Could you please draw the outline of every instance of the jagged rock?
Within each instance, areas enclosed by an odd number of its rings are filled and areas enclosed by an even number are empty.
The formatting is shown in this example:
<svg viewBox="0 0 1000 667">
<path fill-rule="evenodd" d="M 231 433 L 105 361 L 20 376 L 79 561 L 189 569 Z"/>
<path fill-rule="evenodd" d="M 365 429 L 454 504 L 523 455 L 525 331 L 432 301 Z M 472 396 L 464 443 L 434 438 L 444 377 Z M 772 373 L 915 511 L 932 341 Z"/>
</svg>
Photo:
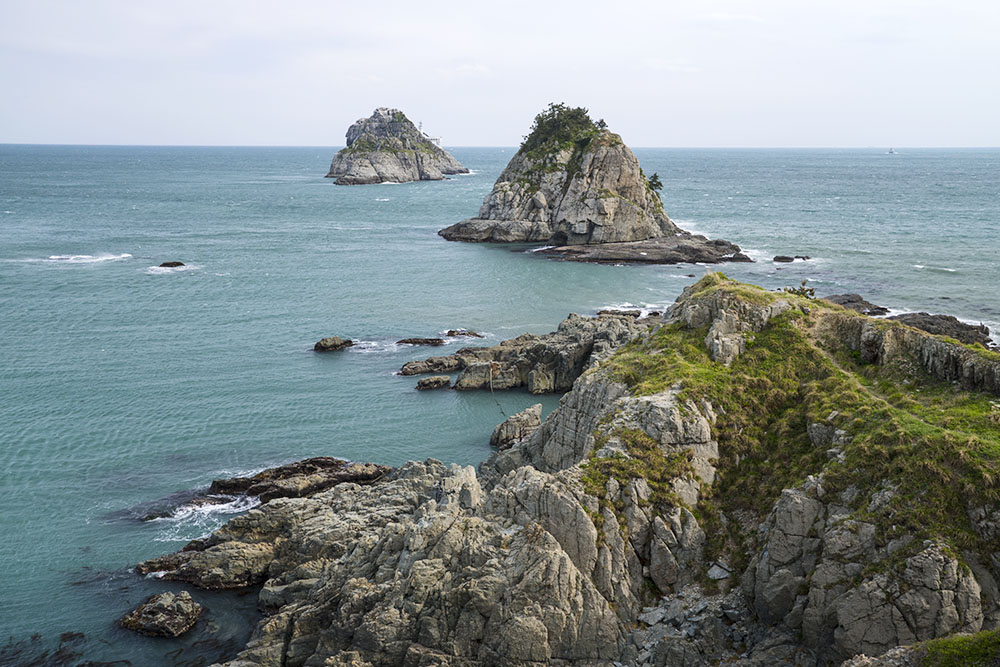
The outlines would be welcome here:
<svg viewBox="0 0 1000 667">
<path fill-rule="evenodd" d="M 496 390 L 526 387 L 534 394 L 567 391 L 578 376 L 590 365 L 623 343 L 645 331 L 654 323 L 648 319 L 638 319 L 626 314 L 614 313 L 592 318 L 572 314 L 560 324 L 556 332 L 544 335 L 527 334 L 504 341 L 492 348 L 465 348 L 448 357 L 433 357 L 423 361 L 405 363 L 400 372 L 403 375 L 462 371 L 455 384 L 457 390 L 489 389 Z"/>
<path fill-rule="evenodd" d="M 445 335 L 451 337 L 470 337 L 483 338 L 483 335 L 472 330 L 466 329 L 449 329 Z"/>
<path fill-rule="evenodd" d="M 695 263 L 749 262 L 753 261 L 742 252 L 738 245 L 722 240 L 712 240 L 700 235 L 684 233 L 677 235 L 638 241 L 615 243 L 605 243 L 594 245 L 567 245 L 543 249 L 538 253 L 557 257 L 564 260 L 600 263 L 622 263 L 620 262 L 660 264 Z"/>
<path fill-rule="evenodd" d="M 333 337 L 323 338 L 314 345 L 314 351 L 319 352 L 327 352 L 338 351 L 354 345 L 354 341 L 335 336 Z"/>
<path fill-rule="evenodd" d="M 177 261 L 168 261 L 160 264 L 158 268 L 174 268 L 186 266 L 183 262 Z"/>
<path fill-rule="evenodd" d="M 992 345 L 989 328 L 984 325 L 972 325 L 961 322 L 953 316 L 947 315 L 934 315 L 923 312 L 891 316 L 887 319 L 896 321 L 936 335 L 948 336 L 966 344 L 978 344 L 988 348 Z"/>
<path fill-rule="evenodd" d="M 207 494 L 222 494 L 229 495 L 242 494 L 258 497 L 262 503 L 281 497 L 305 497 L 327 489 L 337 484 L 346 483 L 367 484 L 391 471 L 390 467 L 368 463 L 350 462 L 330 457 L 315 457 L 268 469 L 252 476 L 213 480 Z"/>
<path fill-rule="evenodd" d="M 779 256 L 774 256 L 772 261 L 776 263 L 790 263 L 794 261 L 794 257 L 781 255 L 777 255 Z"/>
<path fill-rule="evenodd" d="M 155 595 L 121 619 L 120 624 L 126 628 L 142 634 L 154 636 L 177 637 L 189 631 L 195 624 L 203 609 L 185 590 L 176 594 L 168 592 Z"/>
<path fill-rule="evenodd" d="M 436 346 L 440 346 L 446 344 L 443 338 L 406 338 L 397 341 L 397 344 L 417 345 Z"/>
<path fill-rule="evenodd" d="M 858 294 L 837 294 L 824 297 L 825 300 L 842 306 L 848 309 L 865 315 L 874 316 L 888 315 L 890 309 L 870 303 Z"/>
<path fill-rule="evenodd" d="M 616 262 L 623 261 L 654 262 L 719 261 L 724 254 L 742 258 L 736 261 L 749 261 L 736 246 L 722 241 L 723 247 L 679 229 L 667 216 L 657 191 L 660 179 L 647 179 L 632 151 L 623 143 L 620 136 L 591 121 L 585 109 L 553 105 L 536 117 L 532 129 L 485 199 L 477 217 L 454 224 L 438 233 L 448 240 L 475 242 L 535 242 L 564 247 L 552 251 L 578 261 Z M 597 244 L 616 244 L 598 251 L 586 246 Z"/>
<path fill-rule="evenodd" d="M 369 118 L 359 120 L 349 127 L 346 136 L 346 147 L 337 153 L 332 162 L 327 178 L 334 178 L 337 185 L 354 185 L 393 182 L 397 183 L 422 180 L 442 180 L 446 175 L 469 173 L 467 169 L 423 133 L 399 109 L 377 108 Z"/>
<path fill-rule="evenodd" d="M 490 439 L 490 445 L 499 450 L 504 450 L 525 439 L 533 433 L 541 424 L 542 404 L 535 404 L 511 416 L 495 427 Z"/>
<path fill-rule="evenodd" d="M 451 379 L 450 376 L 444 375 L 438 375 L 425 378 L 421 378 L 416 385 L 416 389 L 421 390 L 430 390 L 450 387 L 451 383 Z"/>
</svg>

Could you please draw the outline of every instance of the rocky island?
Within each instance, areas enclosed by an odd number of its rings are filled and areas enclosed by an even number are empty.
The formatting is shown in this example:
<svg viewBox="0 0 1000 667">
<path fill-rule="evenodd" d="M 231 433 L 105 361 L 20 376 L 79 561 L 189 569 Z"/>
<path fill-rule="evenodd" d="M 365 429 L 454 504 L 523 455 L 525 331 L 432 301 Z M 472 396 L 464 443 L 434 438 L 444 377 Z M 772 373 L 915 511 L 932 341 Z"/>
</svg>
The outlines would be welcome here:
<svg viewBox="0 0 1000 667">
<path fill-rule="evenodd" d="M 572 370 L 572 388 L 540 426 L 532 423 L 476 469 L 432 461 L 412 462 L 360 484 L 346 480 L 309 495 L 273 499 L 172 556 L 144 564 L 140 570 L 208 589 L 256 589 L 266 616 L 228 667 L 411 665 L 747 665 L 911 664 L 945 654 L 956 664 L 999 641 L 1000 578 L 1000 355 L 891 321 L 878 320 L 796 292 L 770 292 L 713 274 L 688 287 L 663 317 L 653 323 L 608 320 L 601 346 L 577 323 L 569 340 L 592 342 L 581 358 L 548 365 Z"/>
<path fill-rule="evenodd" d="M 413 124 L 401 110 L 381 107 L 376 109 L 369 118 L 363 118 L 351 125 L 346 134 L 346 147 L 337 153 L 332 162 L 327 178 L 334 178 L 337 185 L 359 185 L 391 182 L 396 183 L 424 180 L 442 180 L 448 175 L 469 173 L 467 169 Z"/>
<path fill-rule="evenodd" d="M 646 177 L 635 156 L 618 135 L 609 131 L 603 121 L 593 122 L 586 109 L 553 104 L 535 118 L 531 131 L 498 179 L 476 217 L 460 222 L 438 232 L 446 239 L 456 241 L 509 243 L 524 242 L 548 244 L 545 253 L 576 261 L 660 263 L 750 261 L 737 245 L 692 234 L 679 229 L 666 214 L 658 192 L 662 185 L 657 174 Z"/>
</svg>

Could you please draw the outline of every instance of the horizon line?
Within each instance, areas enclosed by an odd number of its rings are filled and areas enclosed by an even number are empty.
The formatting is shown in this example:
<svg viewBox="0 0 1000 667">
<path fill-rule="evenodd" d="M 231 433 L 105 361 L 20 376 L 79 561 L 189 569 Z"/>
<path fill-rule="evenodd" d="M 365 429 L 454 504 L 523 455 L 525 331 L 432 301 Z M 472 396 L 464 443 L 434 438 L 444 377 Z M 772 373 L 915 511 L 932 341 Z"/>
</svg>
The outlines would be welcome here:
<svg viewBox="0 0 1000 667">
<path fill-rule="evenodd" d="M 633 149 L 672 149 L 717 150 L 839 150 L 899 148 L 912 149 L 998 149 L 1000 146 L 982 145 L 886 145 L 845 145 L 841 146 L 823 145 L 717 145 L 629 146 Z M 107 147 L 136 148 L 299 148 L 342 149 L 345 145 L 275 144 L 197 144 L 175 143 L 162 144 L 148 143 L 89 143 L 85 142 L 73 143 L 39 142 L 0 142 L 0 146 L 88 147 L 101 148 Z M 448 145 L 441 148 L 485 148 L 518 149 L 520 145 L 473 145 Z"/>
</svg>

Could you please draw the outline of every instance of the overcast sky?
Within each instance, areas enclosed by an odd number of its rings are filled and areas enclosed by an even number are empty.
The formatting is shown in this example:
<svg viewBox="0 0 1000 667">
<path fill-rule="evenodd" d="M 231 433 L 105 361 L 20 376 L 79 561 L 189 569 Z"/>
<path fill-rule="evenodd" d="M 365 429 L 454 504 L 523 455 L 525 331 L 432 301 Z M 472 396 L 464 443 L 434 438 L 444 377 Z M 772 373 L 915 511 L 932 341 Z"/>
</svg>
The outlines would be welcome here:
<svg viewBox="0 0 1000 667">
<path fill-rule="evenodd" d="M 629 2 L 413 1 L 343 2 L 336 0 L 285 2 L 0 0 L 0 142 L 119 144 L 270 145 L 343 145 L 346 127 L 378 106 L 398 107 L 449 145 L 517 145 L 537 112 L 553 101 L 587 107 L 633 146 L 1000 146 L 1000 2 L 894 0 Z"/>
</svg>

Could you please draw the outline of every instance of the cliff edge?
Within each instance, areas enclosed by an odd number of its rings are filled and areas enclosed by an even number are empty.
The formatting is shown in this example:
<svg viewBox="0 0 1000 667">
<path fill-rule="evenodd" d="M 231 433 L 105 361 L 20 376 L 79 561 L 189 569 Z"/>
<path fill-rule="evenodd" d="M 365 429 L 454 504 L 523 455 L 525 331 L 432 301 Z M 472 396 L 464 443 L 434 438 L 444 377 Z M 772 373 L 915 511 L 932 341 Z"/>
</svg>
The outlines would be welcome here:
<svg viewBox="0 0 1000 667">
<path fill-rule="evenodd" d="M 391 182 L 397 183 L 424 180 L 442 180 L 446 175 L 469 173 L 467 169 L 417 128 L 399 109 L 377 108 L 369 118 L 358 119 L 346 132 L 346 147 L 337 153 L 332 162 L 327 178 L 334 178 L 337 185 L 355 185 Z"/>
<path fill-rule="evenodd" d="M 618 135 L 608 130 L 603 121 L 593 122 L 585 109 L 553 104 L 535 118 L 531 131 L 494 185 L 475 218 L 462 221 L 438 232 L 448 240 L 478 242 L 538 242 L 560 247 L 550 251 L 571 260 L 606 261 L 678 262 L 683 261 L 749 261 L 736 245 L 725 242 L 712 242 L 679 229 L 668 216 L 658 193 L 661 184 L 656 174 L 647 178 L 636 157 Z M 701 241 L 704 247 L 684 257 L 670 255 L 669 250 L 679 243 L 689 247 Z M 614 255 L 596 254 L 593 245 L 622 244 Z"/>
</svg>

